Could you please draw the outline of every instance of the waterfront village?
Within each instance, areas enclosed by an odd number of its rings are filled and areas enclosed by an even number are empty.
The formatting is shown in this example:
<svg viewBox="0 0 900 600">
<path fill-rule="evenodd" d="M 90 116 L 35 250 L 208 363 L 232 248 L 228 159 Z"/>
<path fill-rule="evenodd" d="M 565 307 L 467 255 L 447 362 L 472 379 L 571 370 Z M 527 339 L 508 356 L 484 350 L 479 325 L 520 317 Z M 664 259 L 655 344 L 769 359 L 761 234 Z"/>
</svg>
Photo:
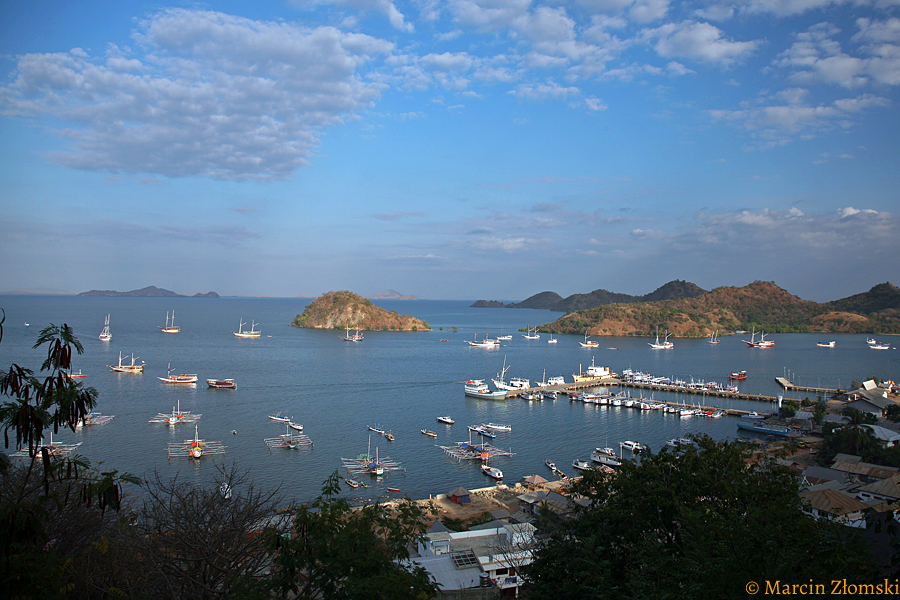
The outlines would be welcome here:
<svg viewBox="0 0 900 600">
<path fill-rule="evenodd" d="M 556 520 L 571 517 L 587 500 L 569 491 L 576 478 L 568 478 L 554 467 L 548 473 L 531 475 L 514 484 L 506 483 L 474 490 L 457 487 L 416 502 L 432 511 L 434 519 L 412 553 L 411 561 L 427 570 L 441 586 L 443 597 L 471 598 L 500 596 L 516 597 L 520 587 L 528 584 L 516 571 L 531 563 L 531 552 L 543 535 L 538 526 L 548 510 Z M 852 419 L 870 421 L 861 425 L 885 449 L 900 445 L 900 423 L 887 418 L 900 416 L 900 388 L 892 382 L 877 383 L 870 379 L 857 388 L 825 402 L 825 412 L 817 419 L 813 410 L 803 406 L 786 419 L 773 415 L 763 421 L 770 427 L 783 427 L 792 430 L 789 436 L 765 436 L 752 439 L 754 462 L 772 461 L 789 468 L 797 475 L 804 512 L 816 519 L 826 519 L 863 532 L 867 531 L 867 524 L 889 515 L 895 520 L 900 519 L 900 468 L 867 463 L 858 455 L 839 453 L 824 467 L 816 460 L 827 430 L 852 424 Z M 886 561 L 893 552 L 886 533 L 874 534 L 869 526 L 869 534 L 879 538 L 873 541 Z M 615 475 L 615 469 L 598 462 L 589 468 Z M 668 450 L 675 451 L 678 441 L 673 440 Z"/>
</svg>

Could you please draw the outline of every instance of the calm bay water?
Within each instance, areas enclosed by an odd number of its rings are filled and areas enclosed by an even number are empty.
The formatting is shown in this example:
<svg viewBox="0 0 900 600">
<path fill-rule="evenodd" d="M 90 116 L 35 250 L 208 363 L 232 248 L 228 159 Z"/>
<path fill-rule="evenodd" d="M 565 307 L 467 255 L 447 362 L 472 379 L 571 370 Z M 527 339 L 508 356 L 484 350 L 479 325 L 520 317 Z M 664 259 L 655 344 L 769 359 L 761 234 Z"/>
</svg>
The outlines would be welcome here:
<svg viewBox="0 0 900 600">
<path fill-rule="evenodd" d="M 211 457 L 196 462 L 167 456 L 167 444 L 194 436 L 189 424 L 171 428 L 147 420 L 176 406 L 200 414 L 200 438 L 224 442 L 227 455 L 213 459 L 246 468 L 257 485 L 279 486 L 290 499 L 305 500 L 317 494 L 323 481 L 342 466 L 340 459 L 366 452 L 370 437 L 367 425 L 379 425 L 396 435 L 395 443 L 373 434 L 371 451 L 401 462 L 406 471 L 389 474 L 358 496 L 378 497 L 394 486 L 415 499 L 459 487 L 476 488 L 491 484 L 473 461 L 458 462 L 436 446 L 469 440 L 467 425 L 491 422 L 511 424 L 512 432 L 499 434 L 491 443 L 516 454 L 494 460 L 510 484 L 529 474 L 549 475 L 543 461 L 549 458 L 571 476 L 573 458 L 587 459 L 595 446 L 617 447 L 622 440 L 636 440 L 658 449 L 670 438 L 701 431 L 719 439 L 738 437 L 734 418 L 706 419 L 583 404 L 564 399 L 542 402 L 477 400 L 463 396 L 463 380 L 496 376 L 506 359 L 510 377 L 566 376 L 595 362 L 618 372 L 630 368 L 675 378 L 725 382 L 729 372 L 746 369 L 750 377 L 739 386 L 749 392 L 776 395 L 782 391 L 773 378 L 788 375 L 798 384 L 835 387 L 871 376 L 897 380 L 900 352 L 869 350 L 865 335 L 774 335 L 774 349 L 748 349 L 739 335 L 722 337 L 717 347 L 700 340 L 675 340 L 675 350 L 650 350 L 646 338 L 598 338 L 600 349 L 581 349 L 581 336 L 558 336 L 558 344 L 524 339 L 519 329 L 551 322 L 562 313 L 521 309 L 474 309 L 468 301 L 377 301 L 379 306 L 428 321 L 434 330 L 414 333 L 366 332 L 362 344 L 341 342 L 338 331 L 297 329 L 288 325 L 310 300 L 274 298 L 95 298 L 64 296 L 0 296 L 0 305 L 6 312 L 0 362 L 4 371 L 13 361 L 37 371 L 46 354 L 31 348 L 40 329 L 51 323 L 70 325 L 86 348 L 74 365 L 88 376 L 80 381 L 99 390 L 99 412 L 116 416 L 110 424 L 60 434 L 55 440 L 66 443 L 83 442 L 78 451 L 105 469 L 117 469 L 144 476 L 153 471 L 205 483 L 216 475 Z M 315 446 L 298 450 L 268 449 L 263 440 L 284 433 L 284 426 L 266 417 L 280 411 L 302 424 Z M 767 411 L 773 406 L 746 401 L 704 400 L 699 396 L 656 393 L 657 400 L 716 403 L 720 407 Z M 120 351 L 148 363 L 142 375 L 116 374 L 106 367 L 117 362 Z M 464 340 L 498 335 L 501 329 L 514 337 L 498 349 L 471 348 Z M 156 379 L 166 375 L 168 364 L 174 373 L 197 373 L 201 381 L 194 386 L 170 386 Z M 232 335 L 240 320 L 257 322 L 263 337 L 243 340 Z M 237 390 L 212 390 L 204 383 L 207 378 L 234 378 Z M 182 333 L 174 335 L 158 331 L 172 309 Z M 100 342 L 97 337 L 109 313 L 112 343 Z M 439 415 L 452 415 L 457 424 L 448 427 L 435 421 Z M 837 340 L 834 349 L 818 348 L 816 342 Z M 420 433 L 422 427 L 437 432 L 437 441 Z"/>
</svg>

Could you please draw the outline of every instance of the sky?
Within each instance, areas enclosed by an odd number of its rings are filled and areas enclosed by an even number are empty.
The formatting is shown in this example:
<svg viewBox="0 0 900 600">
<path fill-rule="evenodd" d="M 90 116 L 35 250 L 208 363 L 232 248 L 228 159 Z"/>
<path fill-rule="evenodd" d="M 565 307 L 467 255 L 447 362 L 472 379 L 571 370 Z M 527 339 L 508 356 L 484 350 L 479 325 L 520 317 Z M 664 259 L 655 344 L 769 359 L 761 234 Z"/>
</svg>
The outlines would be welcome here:
<svg viewBox="0 0 900 600">
<path fill-rule="evenodd" d="M 4 0 L 0 13 L 0 290 L 75 293 L 95 289 L 126 291 L 153 285 L 188 295 L 210 291 L 229 296 L 309 297 L 344 289 L 368 296 L 389 289 L 427 299 L 520 300 L 544 290 L 567 296 L 599 289 L 641 295 L 677 278 L 707 289 L 769 280 L 803 299 L 825 302 L 860 293 L 885 280 L 900 285 L 900 0 L 555 0 L 296 0 L 256 3 Z"/>
</svg>

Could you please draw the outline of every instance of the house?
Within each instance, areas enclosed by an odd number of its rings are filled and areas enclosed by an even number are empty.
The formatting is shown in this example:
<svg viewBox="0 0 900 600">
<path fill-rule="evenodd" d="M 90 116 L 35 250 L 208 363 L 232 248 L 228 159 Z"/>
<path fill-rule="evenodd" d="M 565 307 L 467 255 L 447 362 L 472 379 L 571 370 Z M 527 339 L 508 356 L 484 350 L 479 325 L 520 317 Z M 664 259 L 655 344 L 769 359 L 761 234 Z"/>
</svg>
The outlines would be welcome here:
<svg viewBox="0 0 900 600">
<path fill-rule="evenodd" d="M 512 592 L 524 583 L 517 574 L 518 569 L 531 563 L 536 528 L 528 523 L 510 523 L 495 521 L 466 532 L 450 532 L 439 521 L 429 529 L 418 543 L 418 557 L 410 558 L 411 562 L 428 570 L 444 591 L 452 591 L 491 586 Z"/>
<path fill-rule="evenodd" d="M 900 472 L 900 468 L 883 466 L 864 462 L 857 456 L 851 456 L 839 454 L 836 457 L 831 469 L 856 475 L 863 484 L 892 477 Z"/>
<path fill-rule="evenodd" d="M 847 392 L 848 402 L 845 406 L 864 412 L 875 415 L 880 418 L 886 417 L 887 408 L 896 403 L 888 398 L 888 389 L 880 387 L 872 380 L 867 380 L 860 388 Z"/>
<path fill-rule="evenodd" d="M 872 433 L 878 442 L 886 447 L 891 447 L 900 443 L 900 434 L 890 429 L 881 426 L 868 424 L 863 424 L 862 427 L 869 429 Z"/>
<path fill-rule="evenodd" d="M 868 506 L 859 500 L 840 491 L 826 488 L 799 494 L 804 504 L 804 511 L 817 519 L 827 519 L 856 527 L 858 523 L 864 523 L 863 519 Z"/>
<path fill-rule="evenodd" d="M 462 487 L 458 487 L 448 493 L 449 498 L 450 496 L 451 501 L 458 504 L 471 503 L 469 491 Z"/>
<path fill-rule="evenodd" d="M 880 501 L 891 503 L 900 500 L 900 474 L 892 477 L 867 484 L 857 489 L 857 498 L 862 501 L 868 503 Z"/>
</svg>

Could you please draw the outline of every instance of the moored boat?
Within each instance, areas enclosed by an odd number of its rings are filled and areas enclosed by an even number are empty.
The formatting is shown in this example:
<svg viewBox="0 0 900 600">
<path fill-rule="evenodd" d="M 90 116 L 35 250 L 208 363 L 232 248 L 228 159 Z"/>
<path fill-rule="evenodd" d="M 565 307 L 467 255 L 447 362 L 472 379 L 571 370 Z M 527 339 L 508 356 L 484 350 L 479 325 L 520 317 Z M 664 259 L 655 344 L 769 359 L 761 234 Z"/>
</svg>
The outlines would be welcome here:
<svg viewBox="0 0 900 600">
<path fill-rule="evenodd" d="M 341 340 L 349 342 L 359 342 L 363 340 L 364 336 L 360 334 L 358 325 L 356 325 L 356 329 L 355 334 L 350 335 L 349 327 L 349 323 L 346 327 L 346 336 L 341 336 Z"/>
<path fill-rule="evenodd" d="M 236 389 L 236 384 L 233 379 L 207 379 L 206 382 L 210 388 L 219 389 Z"/>
<path fill-rule="evenodd" d="M 448 425 L 452 425 L 456 422 L 449 416 L 439 416 L 438 418 L 437 416 L 437 421 Z"/>
<path fill-rule="evenodd" d="M 111 341 L 112 335 L 111 336 L 109 325 L 110 315 L 108 314 L 104 322 L 104 326 L 99 336 L 99 340 L 102 341 L 107 342 Z"/>
<path fill-rule="evenodd" d="M 835 341 L 829 341 L 831 342 L 823 343 L 821 342 L 816 345 L 819 347 L 834 348 L 836 343 Z"/>
<path fill-rule="evenodd" d="M 586 470 L 590 470 L 592 467 L 589 461 L 577 459 L 575 459 L 572 464 L 573 468 L 584 471 Z"/>
<path fill-rule="evenodd" d="M 135 357 L 132 352 L 130 364 L 123 364 L 121 351 L 120 350 L 118 363 L 116 366 L 108 365 L 109 368 L 115 372 L 128 373 L 142 373 L 145 365 L 145 364 L 142 360 L 140 364 L 135 364 Z"/>
<path fill-rule="evenodd" d="M 291 417 L 286 417 L 280 412 L 273 415 L 268 415 L 268 419 L 269 418 L 276 421 L 288 423 L 291 421 Z"/>
<path fill-rule="evenodd" d="M 171 368 L 168 368 L 166 377 L 158 377 L 158 379 L 167 384 L 195 384 L 198 380 L 198 376 L 195 374 L 187 374 L 171 375 Z"/>
<path fill-rule="evenodd" d="M 502 424 L 491 423 L 487 423 L 482 425 L 482 427 L 492 430 L 496 431 L 507 432 L 511 432 L 511 426 Z"/>
<path fill-rule="evenodd" d="M 599 348 L 599 341 L 592 341 L 588 338 L 591 337 L 585 332 L 584 341 L 578 343 L 584 348 Z"/>
<path fill-rule="evenodd" d="M 743 380 L 747 379 L 747 371 L 743 370 L 741 371 L 732 372 L 728 377 L 731 380 Z"/>
<path fill-rule="evenodd" d="M 795 437 L 800 436 L 798 432 L 786 426 L 765 423 L 760 421 L 746 420 L 739 420 L 737 424 L 738 429 L 751 432 L 777 436 L 782 437 Z"/>
<path fill-rule="evenodd" d="M 481 467 L 481 471 L 486 475 L 492 478 L 499 480 L 503 479 L 503 474 L 501 470 L 494 467 L 482 464 Z"/>
<path fill-rule="evenodd" d="M 164 333 L 180 333 L 180 327 L 174 324 L 174 311 L 173 309 L 171 319 L 171 324 L 169 318 L 169 314 L 167 311 L 166 322 L 165 327 L 157 327 Z"/>
<path fill-rule="evenodd" d="M 433 438 L 437 438 L 437 434 L 434 431 L 430 430 L 423 429 L 422 428 L 421 433 L 425 435 Z"/>
<path fill-rule="evenodd" d="M 556 466 L 554 461 L 548 459 L 548 460 L 543 461 L 545 465 L 552 470 L 556 470 Z"/>
<path fill-rule="evenodd" d="M 256 330 L 256 325 L 255 321 L 252 321 L 250 331 L 243 331 L 243 323 L 242 318 L 239 322 L 239 332 L 232 332 L 236 337 L 245 338 L 257 338 L 261 336 L 261 331 Z"/>
<path fill-rule="evenodd" d="M 487 399 L 506 399 L 508 393 L 504 390 L 491 390 L 484 380 L 469 380 L 465 382 L 465 395 L 476 398 Z"/>
</svg>

